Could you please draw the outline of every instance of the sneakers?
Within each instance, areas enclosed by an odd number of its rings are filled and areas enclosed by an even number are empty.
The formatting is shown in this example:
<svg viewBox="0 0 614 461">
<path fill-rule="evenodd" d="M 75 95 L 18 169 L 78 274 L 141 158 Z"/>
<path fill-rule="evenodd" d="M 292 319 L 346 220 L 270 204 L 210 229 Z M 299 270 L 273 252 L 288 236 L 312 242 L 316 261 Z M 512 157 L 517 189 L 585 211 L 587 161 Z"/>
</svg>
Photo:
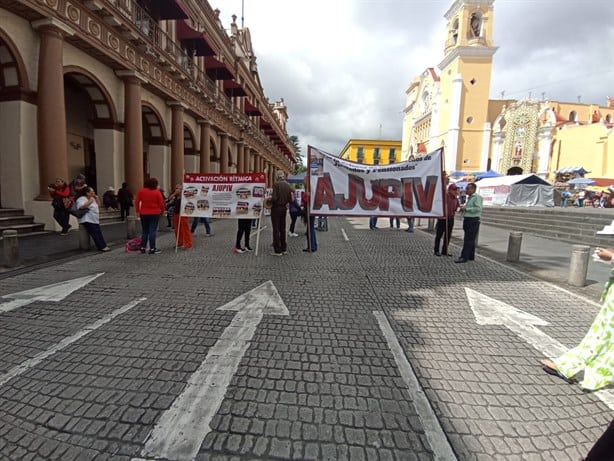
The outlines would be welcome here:
<svg viewBox="0 0 614 461">
<path fill-rule="evenodd" d="M 149 250 L 149 254 L 160 254 L 161 252 L 161 250 L 157 249 L 156 247 L 155 249 L 151 249 Z"/>
<path fill-rule="evenodd" d="M 211 237 L 215 234 L 213 233 L 207 233 L 206 232 L 205 237 Z"/>
<path fill-rule="evenodd" d="M 298 237 L 298 234 L 293 232 L 289 232 L 288 235 L 291 237 Z"/>
<path fill-rule="evenodd" d="M 281 253 L 271 252 L 272 257 L 273 256 L 277 256 L 280 257 L 284 255 Z"/>
<path fill-rule="evenodd" d="M 141 254 L 145 254 L 146 252 L 146 248 L 140 248 L 140 252 Z"/>
<path fill-rule="evenodd" d="M 251 252 L 254 250 L 250 247 L 248 246 L 244 248 L 243 247 L 243 251 L 247 252 Z"/>
<path fill-rule="evenodd" d="M 235 247 L 233 249 L 233 253 L 240 254 L 244 253 L 245 251 L 244 249 Z"/>
</svg>

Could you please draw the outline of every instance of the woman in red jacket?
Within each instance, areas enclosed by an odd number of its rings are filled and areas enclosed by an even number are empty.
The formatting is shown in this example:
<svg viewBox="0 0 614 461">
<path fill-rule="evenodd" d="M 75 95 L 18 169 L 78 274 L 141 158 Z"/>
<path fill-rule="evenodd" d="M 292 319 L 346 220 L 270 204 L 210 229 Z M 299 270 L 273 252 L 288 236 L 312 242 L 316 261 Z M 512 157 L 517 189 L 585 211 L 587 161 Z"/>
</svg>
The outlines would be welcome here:
<svg viewBox="0 0 614 461">
<path fill-rule="evenodd" d="M 52 204 L 54 211 L 53 217 L 62 228 L 60 235 L 67 235 L 70 227 L 69 222 L 70 214 L 68 209 L 72 203 L 70 199 L 70 188 L 63 179 L 57 178 L 54 184 L 50 184 L 48 187 L 49 192 L 52 197 Z"/>
<path fill-rule="evenodd" d="M 140 250 L 142 254 L 146 253 L 148 242 L 149 244 L 149 254 L 157 254 L 161 252 L 156 246 L 156 238 L 159 219 L 165 210 L 165 206 L 163 197 L 159 189 L 159 184 L 157 178 L 151 178 L 145 181 L 144 187 L 139 190 L 134 201 L 136 216 L 140 218 L 142 229 L 141 246 Z"/>
</svg>

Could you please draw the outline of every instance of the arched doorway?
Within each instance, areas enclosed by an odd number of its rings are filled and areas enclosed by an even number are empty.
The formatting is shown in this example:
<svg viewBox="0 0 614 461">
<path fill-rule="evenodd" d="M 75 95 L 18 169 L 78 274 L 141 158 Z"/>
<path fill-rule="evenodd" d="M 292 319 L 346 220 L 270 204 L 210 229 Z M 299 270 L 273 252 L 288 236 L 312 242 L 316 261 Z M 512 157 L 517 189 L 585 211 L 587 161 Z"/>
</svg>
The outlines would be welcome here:
<svg viewBox="0 0 614 461">
<path fill-rule="evenodd" d="M 170 174 L 168 143 L 165 129 L 162 118 L 156 109 L 151 105 L 144 103 L 142 107 L 143 156 L 143 166 L 144 180 L 155 176 L 161 184 L 166 184 L 165 178 Z"/>
<path fill-rule="evenodd" d="M 115 166 L 112 149 L 104 148 L 112 143 L 104 138 L 110 133 L 96 135 L 97 130 L 106 130 L 114 126 L 116 118 L 116 113 L 109 96 L 99 82 L 86 70 L 75 67 L 65 68 L 64 77 L 64 84 L 66 115 L 67 139 L 68 180 L 81 173 L 85 175 L 87 184 L 97 189 L 109 186 L 117 186 L 114 170 Z"/>
<path fill-rule="evenodd" d="M 0 29 L 0 120 L 3 130 L 0 140 L 0 207 L 22 208 L 25 200 L 39 191 L 39 184 L 31 184 L 29 193 L 24 194 L 26 188 L 21 186 L 28 176 L 30 179 L 33 175 L 26 171 L 15 171 L 15 165 L 22 164 L 19 160 L 23 154 L 22 149 L 27 148 L 23 144 L 22 133 L 27 132 L 22 124 L 24 120 L 20 113 L 28 103 L 34 103 L 34 99 L 28 85 L 28 79 L 25 66 L 17 48 L 4 31 Z"/>
</svg>

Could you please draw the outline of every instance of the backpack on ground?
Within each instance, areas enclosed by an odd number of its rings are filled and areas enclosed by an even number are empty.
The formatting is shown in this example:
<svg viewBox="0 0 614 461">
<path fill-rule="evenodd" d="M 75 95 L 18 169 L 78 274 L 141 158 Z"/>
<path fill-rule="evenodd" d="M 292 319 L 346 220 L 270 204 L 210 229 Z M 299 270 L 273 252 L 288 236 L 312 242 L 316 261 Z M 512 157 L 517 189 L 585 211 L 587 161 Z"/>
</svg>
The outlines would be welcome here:
<svg viewBox="0 0 614 461">
<path fill-rule="evenodd" d="M 137 237 L 129 240 L 128 241 L 125 246 L 126 252 L 131 253 L 140 253 L 141 243 L 141 238 Z"/>
</svg>

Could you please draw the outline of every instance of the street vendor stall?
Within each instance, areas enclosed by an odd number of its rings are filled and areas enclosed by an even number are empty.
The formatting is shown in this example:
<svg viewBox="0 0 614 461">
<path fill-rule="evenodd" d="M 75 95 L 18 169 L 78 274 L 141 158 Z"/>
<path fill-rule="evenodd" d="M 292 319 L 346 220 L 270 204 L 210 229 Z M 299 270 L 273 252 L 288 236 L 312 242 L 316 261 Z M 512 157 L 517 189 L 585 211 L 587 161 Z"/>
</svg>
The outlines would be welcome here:
<svg viewBox="0 0 614 461">
<path fill-rule="evenodd" d="M 554 187 L 549 183 L 535 174 L 519 175 L 503 176 L 491 178 L 485 178 L 476 182 L 477 191 L 483 198 L 483 202 L 484 206 L 535 206 L 554 207 Z"/>
</svg>

